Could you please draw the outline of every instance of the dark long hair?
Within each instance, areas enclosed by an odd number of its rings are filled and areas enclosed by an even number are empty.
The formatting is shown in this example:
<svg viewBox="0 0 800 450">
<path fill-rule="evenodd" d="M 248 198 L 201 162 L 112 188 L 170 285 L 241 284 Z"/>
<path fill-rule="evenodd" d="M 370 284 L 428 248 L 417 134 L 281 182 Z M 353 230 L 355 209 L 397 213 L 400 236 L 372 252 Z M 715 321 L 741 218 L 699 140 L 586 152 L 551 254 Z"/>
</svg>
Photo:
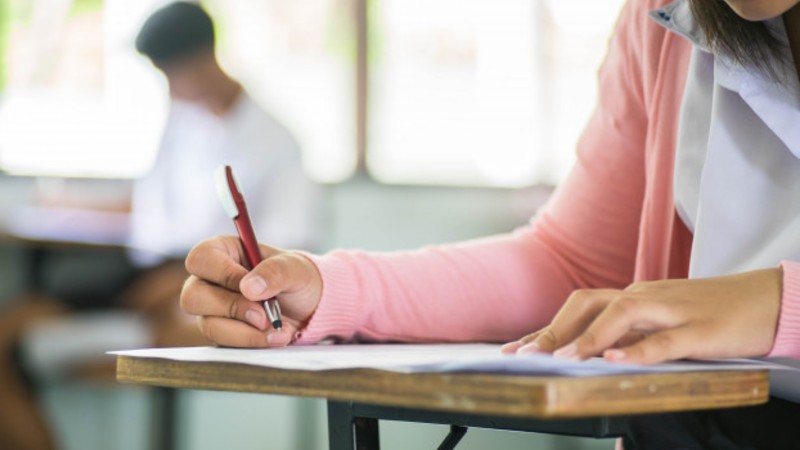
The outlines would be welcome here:
<svg viewBox="0 0 800 450">
<path fill-rule="evenodd" d="M 712 49 L 717 52 L 722 52 L 743 65 L 756 68 L 761 70 L 773 79 L 779 79 L 779 68 L 786 63 L 787 47 L 777 39 L 763 22 L 755 22 L 746 20 L 738 15 L 722 0 L 689 0 L 691 9 Z"/>
</svg>

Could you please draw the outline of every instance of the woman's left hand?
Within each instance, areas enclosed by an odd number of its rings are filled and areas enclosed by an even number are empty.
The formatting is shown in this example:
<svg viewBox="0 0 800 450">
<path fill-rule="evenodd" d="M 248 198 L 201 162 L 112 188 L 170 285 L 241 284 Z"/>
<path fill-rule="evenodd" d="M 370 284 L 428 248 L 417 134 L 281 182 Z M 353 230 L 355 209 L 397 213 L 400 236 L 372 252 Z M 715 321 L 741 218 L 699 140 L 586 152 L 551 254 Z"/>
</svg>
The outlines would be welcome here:
<svg viewBox="0 0 800 450">
<path fill-rule="evenodd" d="M 503 346 L 504 353 L 551 352 L 558 357 L 580 359 L 601 355 L 608 361 L 648 364 L 684 358 L 718 358 L 763 356 L 771 349 L 776 331 L 780 307 L 782 284 L 782 269 L 767 269 L 730 276 L 701 279 L 668 280 L 636 283 L 623 290 L 600 289 L 575 291 L 547 327 Z"/>
</svg>

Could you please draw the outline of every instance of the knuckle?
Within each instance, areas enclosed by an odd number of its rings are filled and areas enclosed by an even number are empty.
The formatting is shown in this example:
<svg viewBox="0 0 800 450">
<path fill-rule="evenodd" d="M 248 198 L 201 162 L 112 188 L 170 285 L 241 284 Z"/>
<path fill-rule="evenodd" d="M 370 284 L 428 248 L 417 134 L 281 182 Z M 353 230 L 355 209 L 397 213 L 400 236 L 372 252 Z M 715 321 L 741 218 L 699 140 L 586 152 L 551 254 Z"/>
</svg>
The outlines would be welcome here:
<svg viewBox="0 0 800 450">
<path fill-rule="evenodd" d="M 228 311 L 227 311 L 229 319 L 230 318 L 235 319 L 239 317 L 240 308 L 239 304 L 236 300 L 232 299 L 230 300 L 228 307 Z"/>
<path fill-rule="evenodd" d="M 572 292 L 568 298 L 568 301 L 575 302 L 582 302 L 589 298 L 591 294 L 592 290 L 590 289 L 577 289 Z"/>
<path fill-rule="evenodd" d="M 184 266 L 189 273 L 194 273 L 198 268 L 202 267 L 206 258 L 207 250 L 214 245 L 213 242 L 218 238 L 209 238 L 201 241 L 191 248 L 184 261 Z"/>
<path fill-rule="evenodd" d="M 591 310 L 596 307 L 600 290 L 594 289 L 580 289 L 573 292 L 568 299 L 569 309 L 573 314 L 581 314 Z"/>
<path fill-rule="evenodd" d="M 614 313 L 625 316 L 631 314 L 635 311 L 639 304 L 638 300 L 630 296 L 621 296 L 613 301 L 609 307 Z"/>
<path fill-rule="evenodd" d="M 535 340 L 536 340 L 539 335 L 540 335 L 542 331 L 541 330 L 527 335 L 519 339 L 520 344 L 521 343 L 526 344 Z"/>
<path fill-rule="evenodd" d="M 248 333 L 245 339 L 245 345 L 251 348 L 264 347 L 264 341 L 259 334 L 255 333 Z"/>
<path fill-rule="evenodd" d="M 543 341 L 554 348 L 559 347 L 560 341 L 558 337 L 553 330 L 552 327 L 548 327 L 541 333 L 538 339 L 539 343 Z"/>
<path fill-rule="evenodd" d="M 631 284 L 624 289 L 624 291 L 631 292 L 641 292 L 647 289 L 651 284 L 651 282 L 645 281 L 638 281 L 640 282 L 635 282 Z"/>
<path fill-rule="evenodd" d="M 213 329 L 210 325 L 209 321 L 204 317 L 200 316 L 197 321 L 199 329 L 205 338 L 212 342 L 216 342 L 213 333 Z"/>
<path fill-rule="evenodd" d="M 240 272 L 237 267 L 232 264 L 227 264 L 221 269 L 220 279 L 223 286 L 229 289 L 238 289 L 239 282 L 242 276 Z"/>
<path fill-rule="evenodd" d="M 190 313 L 195 310 L 195 292 L 197 288 L 197 278 L 193 277 L 188 277 L 184 284 L 179 297 L 179 303 L 181 308 L 185 311 Z"/>
<path fill-rule="evenodd" d="M 652 280 L 650 281 L 642 281 L 634 282 L 624 289 L 624 291 L 632 293 L 638 293 L 657 290 L 662 289 L 666 286 L 665 280 Z"/>
<path fill-rule="evenodd" d="M 671 349 L 674 343 L 674 341 L 670 335 L 666 333 L 660 333 L 651 336 L 650 340 L 658 350 L 660 352 L 665 352 Z"/>
<path fill-rule="evenodd" d="M 179 299 L 179 305 L 182 310 L 188 313 L 192 313 L 194 310 L 194 303 L 192 295 L 186 290 L 188 289 L 183 289 L 180 294 Z"/>
<path fill-rule="evenodd" d="M 186 270 L 190 273 L 194 273 L 199 265 L 202 258 L 201 256 L 203 243 L 201 243 L 196 245 L 190 250 L 185 259 L 184 264 Z"/>
<path fill-rule="evenodd" d="M 264 274 L 269 283 L 278 286 L 283 286 L 287 278 L 286 262 L 286 256 L 280 255 L 269 259 L 267 264 L 264 267 Z"/>
<path fill-rule="evenodd" d="M 597 346 L 598 340 L 594 333 L 588 330 L 580 337 L 579 346 L 589 349 L 595 349 Z"/>
</svg>

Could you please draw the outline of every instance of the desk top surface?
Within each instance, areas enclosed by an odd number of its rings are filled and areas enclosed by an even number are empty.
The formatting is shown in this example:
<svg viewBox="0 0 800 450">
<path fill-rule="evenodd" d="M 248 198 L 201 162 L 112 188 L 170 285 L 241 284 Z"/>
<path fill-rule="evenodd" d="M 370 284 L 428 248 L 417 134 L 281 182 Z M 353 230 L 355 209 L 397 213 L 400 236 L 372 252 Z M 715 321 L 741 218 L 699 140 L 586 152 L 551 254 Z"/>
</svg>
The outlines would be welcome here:
<svg viewBox="0 0 800 450">
<path fill-rule="evenodd" d="M 487 415 L 526 418 L 571 418 L 690 410 L 754 405 L 766 402 L 769 394 L 768 371 L 731 371 L 620 375 L 596 377 L 523 376 L 455 373 L 423 373 L 407 374 L 365 369 L 321 371 L 285 370 L 231 363 L 174 361 L 164 359 L 117 356 L 117 378 L 119 382 L 169 387 L 315 397 L 387 406 Z"/>
</svg>

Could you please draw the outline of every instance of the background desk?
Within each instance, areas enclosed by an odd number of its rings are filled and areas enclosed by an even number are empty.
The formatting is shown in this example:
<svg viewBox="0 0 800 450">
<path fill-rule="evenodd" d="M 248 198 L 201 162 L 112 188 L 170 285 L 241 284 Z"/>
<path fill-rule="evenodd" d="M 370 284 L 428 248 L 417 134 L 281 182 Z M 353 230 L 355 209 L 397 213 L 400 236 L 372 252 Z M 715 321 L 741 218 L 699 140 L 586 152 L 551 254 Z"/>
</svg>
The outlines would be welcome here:
<svg viewBox="0 0 800 450">
<path fill-rule="evenodd" d="M 762 371 L 690 372 L 686 373 L 625 375 L 585 378 L 516 376 L 485 374 L 404 374 L 371 370 L 311 371 L 293 371 L 227 363 L 185 362 L 159 359 L 121 356 L 117 360 L 117 379 L 122 382 L 178 388 L 203 389 L 318 397 L 328 399 L 329 444 L 331 450 L 379 448 L 377 420 L 384 419 L 455 425 L 447 439 L 455 443 L 466 426 L 507 429 L 597 437 L 619 436 L 624 430 L 624 415 L 754 405 L 768 400 L 768 372 Z M 446 439 L 441 448 L 450 448 Z"/>
</svg>

